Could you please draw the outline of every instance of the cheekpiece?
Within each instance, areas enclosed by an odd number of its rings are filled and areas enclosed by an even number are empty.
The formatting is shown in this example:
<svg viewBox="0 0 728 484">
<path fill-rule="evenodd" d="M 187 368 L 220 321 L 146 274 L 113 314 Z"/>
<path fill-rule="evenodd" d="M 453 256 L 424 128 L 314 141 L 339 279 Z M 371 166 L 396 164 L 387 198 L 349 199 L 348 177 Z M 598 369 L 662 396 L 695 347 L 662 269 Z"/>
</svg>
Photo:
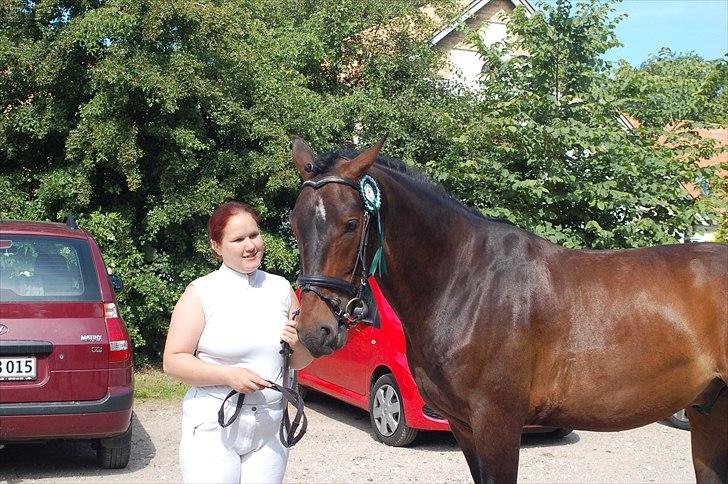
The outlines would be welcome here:
<svg viewBox="0 0 728 484">
<path fill-rule="evenodd" d="M 364 175 L 360 180 L 360 192 L 363 202 L 365 210 L 371 214 L 373 214 L 377 212 L 381 206 L 381 196 L 379 187 L 375 180 L 370 175 Z"/>
</svg>

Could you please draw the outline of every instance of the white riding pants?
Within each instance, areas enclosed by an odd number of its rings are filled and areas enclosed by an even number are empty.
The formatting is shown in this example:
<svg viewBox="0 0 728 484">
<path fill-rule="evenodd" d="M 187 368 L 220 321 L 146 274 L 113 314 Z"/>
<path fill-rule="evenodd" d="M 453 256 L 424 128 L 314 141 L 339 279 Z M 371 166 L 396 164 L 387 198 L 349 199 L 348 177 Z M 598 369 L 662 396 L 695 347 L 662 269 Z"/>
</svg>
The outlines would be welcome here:
<svg viewBox="0 0 728 484">
<path fill-rule="evenodd" d="M 279 428 L 283 413 L 281 401 L 271 404 L 243 404 L 241 412 L 236 421 L 227 428 L 222 428 L 216 419 L 222 400 L 192 386 L 183 400 L 182 433 L 179 452 L 181 474 L 184 483 L 282 483 L 288 459 L 288 450 L 279 440 Z M 229 419 L 235 411 L 236 397 L 231 397 L 226 404 L 225 421 Z"/>
</svg>

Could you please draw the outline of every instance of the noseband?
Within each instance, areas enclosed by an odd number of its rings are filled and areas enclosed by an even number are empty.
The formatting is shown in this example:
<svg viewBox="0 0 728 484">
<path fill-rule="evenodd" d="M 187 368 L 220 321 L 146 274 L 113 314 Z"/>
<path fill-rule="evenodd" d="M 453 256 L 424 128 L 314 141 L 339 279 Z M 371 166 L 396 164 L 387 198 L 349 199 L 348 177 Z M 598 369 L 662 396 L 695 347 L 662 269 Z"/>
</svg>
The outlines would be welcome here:
<svg viewBox="0 0 728 484">
<path fill-rule="evenodd" d="M 320 274 L 302 274 L 297 278 L 301 293 L 309 291 L 314 293 L 327 304 L 337 319 L 339 326 L 344 326 L 348 328 L 363 320 L 367 316 L 368 308 L 362 297 L 363 291 L 367 283 L 366 256 L 369 234 L 370 214 L 364 209 L 364 223 L 356 262 L 353 271 L 352 281 L 345 280 Z M 359 195 L 359 186 L 354 180 L 336 176 L 327 176 L 316 180 L 308 180 L 302 183 L 302 189 L 308 186 L 315 190 L 329 183 L 348 185 L 353 188 Z M 322 292 L 322 288 L 345 293 L 350 298 L 342 309 L 340 298 L 330 296 Z M 361 266 L 361 276 L 355 288 L 357 266 Z"/>
</svg>

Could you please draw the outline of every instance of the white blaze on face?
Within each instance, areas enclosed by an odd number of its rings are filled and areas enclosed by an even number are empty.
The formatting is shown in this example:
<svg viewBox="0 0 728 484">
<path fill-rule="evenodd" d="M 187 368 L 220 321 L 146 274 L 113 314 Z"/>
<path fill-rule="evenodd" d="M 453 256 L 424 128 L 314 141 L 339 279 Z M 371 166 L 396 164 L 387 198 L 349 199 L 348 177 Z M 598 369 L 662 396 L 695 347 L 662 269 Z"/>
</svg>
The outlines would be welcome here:
<svg viewBox="0 0 728 484">
<path fill-rule="evenodd" d="M 326 212 L 322 198 L 319 198 L 316 205 L 315 211 L 316 217 L 321 219 L 322 223 L 326 221 Z"/>
</svg>

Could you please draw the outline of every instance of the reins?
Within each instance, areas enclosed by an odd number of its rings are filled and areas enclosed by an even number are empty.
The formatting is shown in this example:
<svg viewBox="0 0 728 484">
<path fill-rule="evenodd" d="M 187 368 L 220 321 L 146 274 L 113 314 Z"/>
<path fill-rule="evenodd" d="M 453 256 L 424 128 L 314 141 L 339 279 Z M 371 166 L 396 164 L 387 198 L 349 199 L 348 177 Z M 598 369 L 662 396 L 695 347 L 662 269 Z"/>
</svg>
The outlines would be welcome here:
<svg viewBox="0 0 728 484">
<path fill-rule="evenodd" d="M 293 352 L 288 343 L 281 341 L 282 348 L 280 352 L 283 356 L 283 385 L 279 385 L 271 381 L 267 380 L 271 385 L 271 389 L 278 391 L 282 394 L 283 406 L 283 414 L 279 431 L 279 437 L 283 445 L 288 448 L 292 447 L 305 435 L 307 428 L 307 418 L 304 412 L 304 404 L 303 399 L 295 389 L 286 387 L 284 382 L 288 381 L 290 366 L 290 357 Z M 223 428 L 230 426 L 240 415 L 246 394 L 232 390 L 223 401 L 218 412 L 218 423 Z M 225 405 L 228 400 L 236 394 L 238 395 L 235 411 L 227 422 L 225 420 Z M 289 402 L 296 407 L 296 413 L 292 422 L 288 410 L 288 404 Z"/>
</svg>

